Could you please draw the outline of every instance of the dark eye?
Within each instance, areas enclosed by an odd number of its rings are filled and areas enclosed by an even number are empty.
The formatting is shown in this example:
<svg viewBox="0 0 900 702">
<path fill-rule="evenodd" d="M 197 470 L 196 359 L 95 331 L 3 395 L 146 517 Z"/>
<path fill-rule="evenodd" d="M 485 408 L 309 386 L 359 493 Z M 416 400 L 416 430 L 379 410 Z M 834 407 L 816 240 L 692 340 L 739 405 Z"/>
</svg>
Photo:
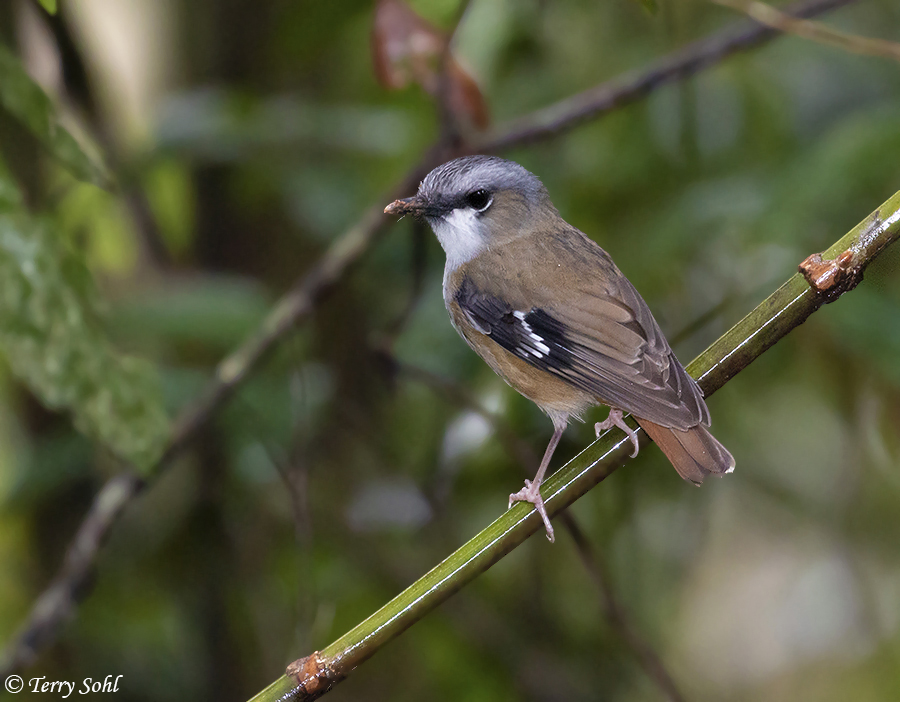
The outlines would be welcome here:
<svg viewBox="0 0 900 702">
<path fill-rule="evenodd" d="M 466 205 L 478 212 L 482 212 L 488 208 L 492 202 L 492 196 L 487 190 L 479 189 L 468 194 L 465 198 Z"/>
</svg>

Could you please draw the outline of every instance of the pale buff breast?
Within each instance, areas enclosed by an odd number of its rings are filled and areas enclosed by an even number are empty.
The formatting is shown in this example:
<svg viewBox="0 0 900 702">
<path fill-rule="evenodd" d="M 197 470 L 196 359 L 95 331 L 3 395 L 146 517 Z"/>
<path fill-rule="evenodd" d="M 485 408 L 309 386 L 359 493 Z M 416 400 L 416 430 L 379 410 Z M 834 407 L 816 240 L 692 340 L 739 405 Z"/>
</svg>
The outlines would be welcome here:
<svg viewBox="0 0 900 702">
<path fill-rule="evenodd" d="M 474 329 L 466 320 L 463 313 L 455 302 L 450 301 L 447 306 L 453 325 L 470 346 L 504 381 L 521 394 L 536 404 L 548 414 L 578 417 L 587 409 L 598 404 L 597 399 L 559 378 L 532 366 L 506 350 L 487 336 Z"/>
</svg>

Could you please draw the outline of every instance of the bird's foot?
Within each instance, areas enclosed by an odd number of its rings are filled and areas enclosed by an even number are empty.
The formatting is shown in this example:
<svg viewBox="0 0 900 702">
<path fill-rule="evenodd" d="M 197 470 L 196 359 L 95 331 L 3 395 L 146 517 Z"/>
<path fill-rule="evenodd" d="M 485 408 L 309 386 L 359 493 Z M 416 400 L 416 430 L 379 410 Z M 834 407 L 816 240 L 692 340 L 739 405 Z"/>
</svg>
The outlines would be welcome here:
<svg viewBox="0 0 900 702">
<path fill-rule="evenodd" d="M 628 437 L 631 441 L 634 447 L 634 451 L 631 457 L 637 457 L 639 450 L 639 444 L 636 432 L 627 425 L 623 419 L 623 413 L 621 410 L 610 408 L 608 419 L 595 423 L 595 430 L 596 436 L 598 439 L 602 432 L 609 430 L 614 426 L 622 430 Z"/>
<path fill-rule="evenodd" d="M 554 531 L 552 527 L 539 491 L 540 483 L 526 480 L 525 487 L 518 492 L 510 495 L 508 508 L 512 507 L 515 502 L 524 501 L 532 504 L 541 517 L 545 526 L 548 540 L 552 543 L 555 541 Z"/>
</svg>

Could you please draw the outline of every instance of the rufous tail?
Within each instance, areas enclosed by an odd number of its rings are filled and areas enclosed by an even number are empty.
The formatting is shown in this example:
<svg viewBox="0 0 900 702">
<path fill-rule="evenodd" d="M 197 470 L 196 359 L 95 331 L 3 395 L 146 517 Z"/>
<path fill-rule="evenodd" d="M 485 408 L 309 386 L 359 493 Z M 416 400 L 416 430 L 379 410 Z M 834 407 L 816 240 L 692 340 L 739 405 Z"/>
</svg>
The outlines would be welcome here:
<svg viewBox="0 0 900 702">
<path fill-rule="evenodd" d="M 644 419 L 636 418 L 639 424 L 665 454 L 681 477 L 698 485 L 702 483 L 707 474 L 720 475 L 731 473 L 735 466 L 734 458 L 726 448 L 716 440 L 705 426 L 699 425 L 685 431 L 664 427 Z"/>
</svg>

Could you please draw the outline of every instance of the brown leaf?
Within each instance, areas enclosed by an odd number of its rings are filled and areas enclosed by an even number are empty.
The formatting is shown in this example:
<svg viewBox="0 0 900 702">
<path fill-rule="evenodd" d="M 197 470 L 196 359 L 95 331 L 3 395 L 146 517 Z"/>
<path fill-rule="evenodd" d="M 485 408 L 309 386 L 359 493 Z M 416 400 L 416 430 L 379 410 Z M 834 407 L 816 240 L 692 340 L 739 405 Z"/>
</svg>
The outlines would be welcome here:
<svg viewBox="0 0 900 702">
<path fill-rule="evenodd" d="M 440 68 L 448 36 L 417 14 L 403 0 L 379 0 L 375 11 L 372 34 L 373 63 L 376 76 L 381 85 L 390 90 L 402 89 L 415 82 L 436 99 L 441 89 Z M 485 129 L 489 122 L 487 105 L 477 83 L 452 56 L 447 60 L 446 106 L 455 117 L 478 129 Z"/>
<path fill-rule="evenodd" d="M 374 17 L 372 43 L 375 72 L 380 84 L 389 89 L 401 89 L 414 81 L 426 88 L 437 89 L 437 67 L 447 40 L 445 35 L 414 12 L 402 0 L 380 0 L 377 4 Z"/>
<path fill-rule="evenodd" d="M 461 67 L 457 61 L 451 57 L 447 65 L 449 86 L 448 105 L 451 112 L 458 117 L 465 116 L 473 126 L 479 130 L 484 130 L 489 126 L 490 120 L 489 113 L 485 99 L 475 79 Z"/>
</svg>

